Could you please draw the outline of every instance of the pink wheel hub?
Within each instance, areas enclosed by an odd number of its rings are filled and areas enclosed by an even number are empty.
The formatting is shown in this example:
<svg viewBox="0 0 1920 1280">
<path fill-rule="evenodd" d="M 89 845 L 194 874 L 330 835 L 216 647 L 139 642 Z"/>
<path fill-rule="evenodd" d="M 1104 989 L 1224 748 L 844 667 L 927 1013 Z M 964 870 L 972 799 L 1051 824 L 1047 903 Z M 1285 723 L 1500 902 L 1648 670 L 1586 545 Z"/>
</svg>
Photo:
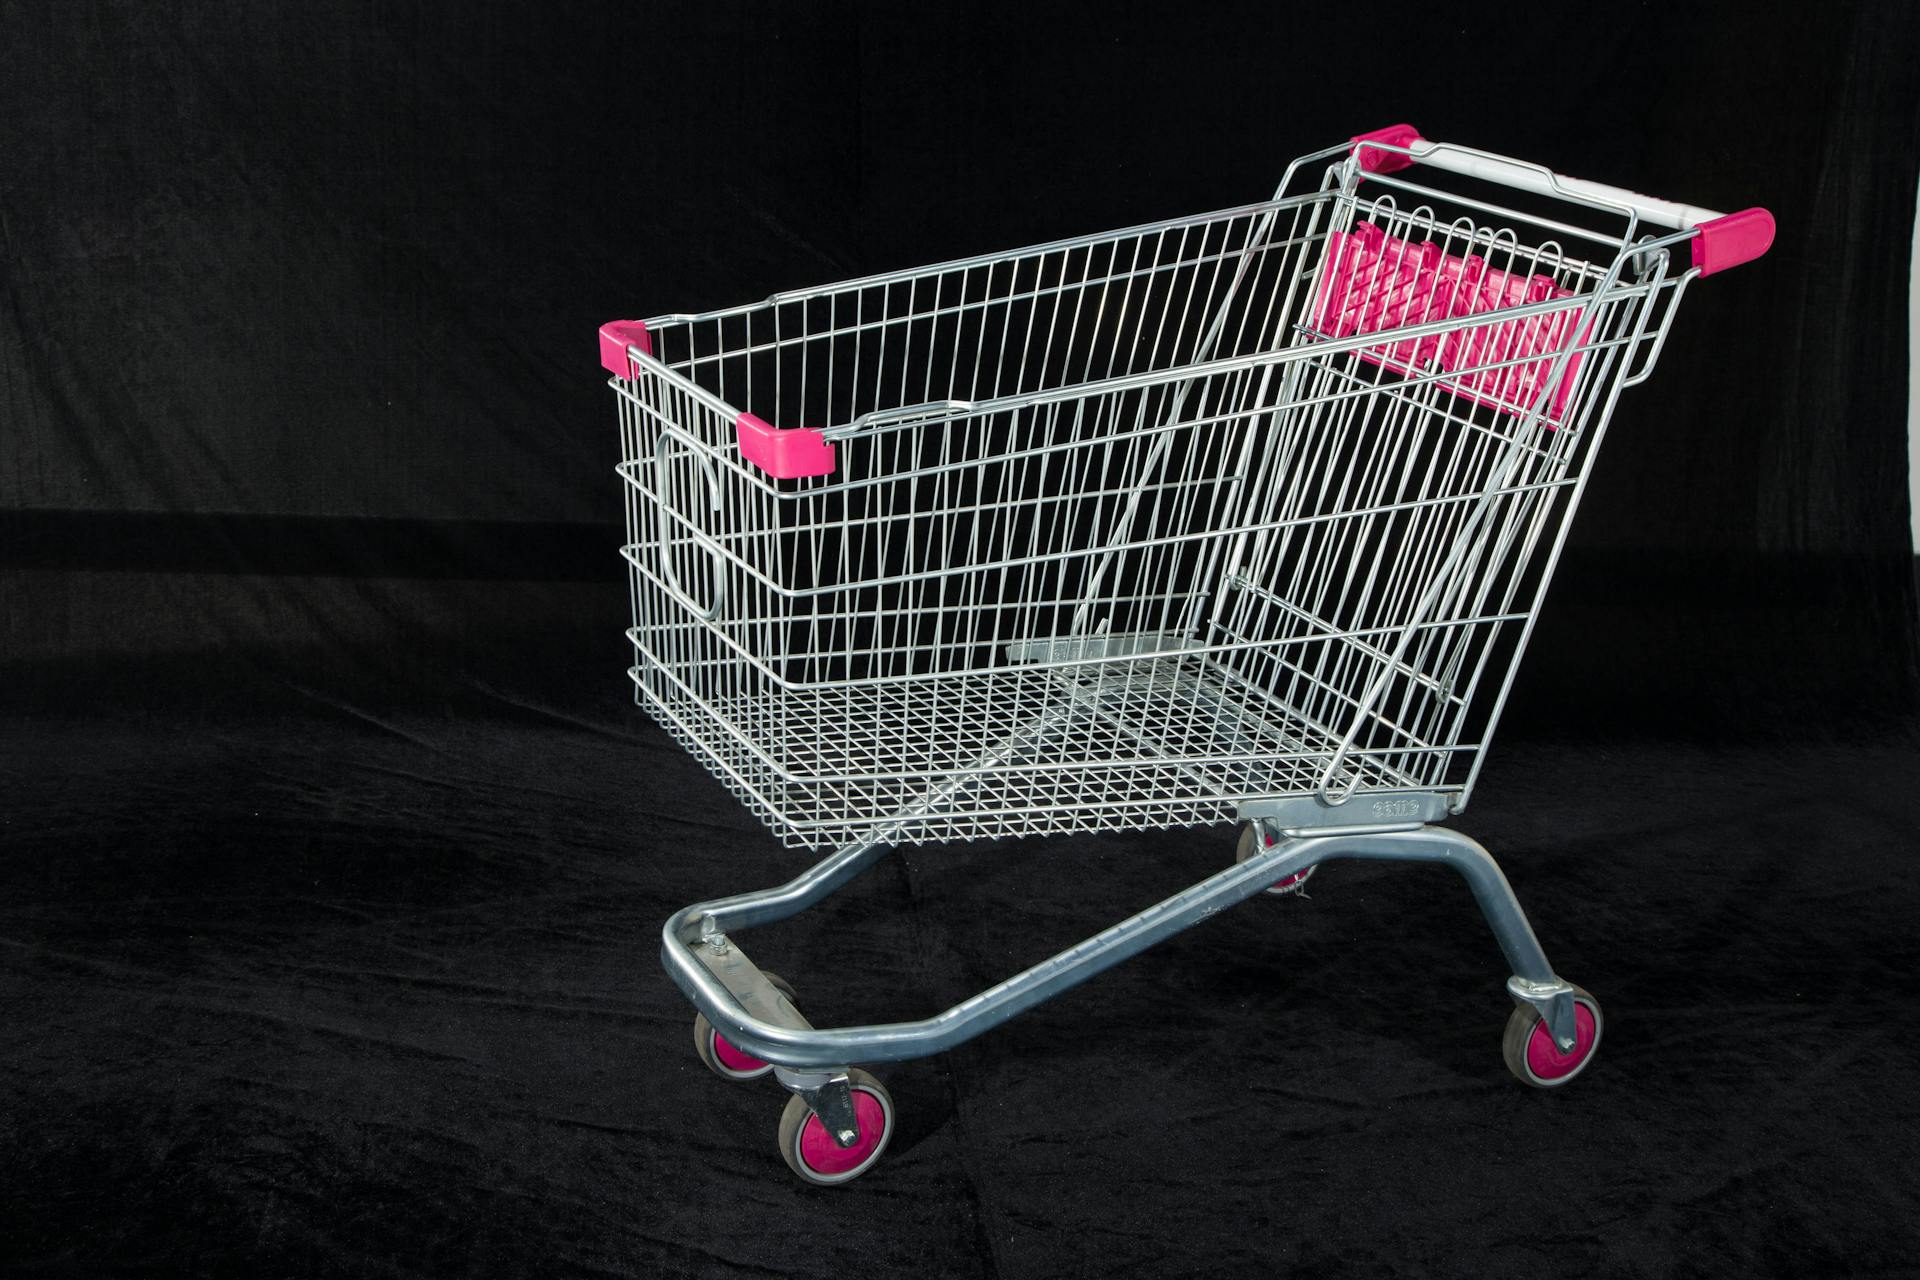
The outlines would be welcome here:
<svg viewBox="0 0 1920 1280">
<path fill-rule="evenodd" d="M 1268 892 L 1281 893 L 1292 890 L 1303 884 L 1313 872 L 1314 867 L 1308 867 L 1275 882 L 1268 887 Z M 1261 842 L 1264 848 L 1270 849 L 1278 842 L 1271 838 L 1263 838 Z"/>
<path fill-rule="evenodd" d="M 1570 1075 L 1581 1066 L 1593 1050 L 1596 1038 L 1596 1022 L 1593 1012 L 1585 1003 L 1575 1001 L 1576 1034 L 1575 1045 L 1571 1052 L 1562 1052 L 1555 1043 L 1544 1019 L 1535 1024 L 1527 1042 L 1526 1057 L 1529 1070 L 1540 1080 L 1558 1080 Z"/>
<path fill-rule="evenodd" d="M 817 1115 L 809 1115 L 802 1129 L 799 1141 L 799 1153 L 804 1163 L 815 1172 L 829 1176 L 845 1173 L 856 1168 L 873 1155 L 886 1137 L 887 1118 L 879 1099 L 856 1087 L 851 1094 L 860 1136 L 851 1147 L 841 1148 L 826 1131 Z"/>
<path fill-rule="evenodd" d="M 713 1049 L 716 1060 L 729 1070 L 738 1073 L 756 1072 L 763 1069 L 769 1064 L 738 1049 L 716 1032 L 713 1035 Z"/>
</svg>

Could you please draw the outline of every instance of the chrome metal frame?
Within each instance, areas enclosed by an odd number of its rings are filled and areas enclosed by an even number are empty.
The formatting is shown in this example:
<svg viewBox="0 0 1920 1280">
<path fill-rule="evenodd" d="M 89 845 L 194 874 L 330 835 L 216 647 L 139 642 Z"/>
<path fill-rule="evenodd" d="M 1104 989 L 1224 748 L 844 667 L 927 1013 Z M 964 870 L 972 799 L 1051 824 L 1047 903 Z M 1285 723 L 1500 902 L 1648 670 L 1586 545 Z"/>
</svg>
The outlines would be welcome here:
<svg viewBox="0 0 1920 1280">
<path fill-rule="evenodd" d="M 648 321 L 652 351 L 629 350 L 631 377 L 613 379 L 621 407 L 636 699 L 789 844 L 833 851 L 787 885 L 689 906 L 665 923 L 661 955 L 674 982 L 734 1047 L 769 1062 L 844 1146 L 858 1137 L 845 1073 L 852 1064 L 910 1059 L 949 1049 L 1297 872 L 1340 858 L 1442 862 L 1465 876 L 1508 961 L 1512 999 L 1536 1008 L 1563 1050 L 1576 1043 L 1572 988 L 1554 973 L 1495 860 L 1468 836 L 1430 824 L 1466 806 L 1618 394 L 1650 374 L 1693 269 L 1672 277 L 1668 250 L 1696 233 L 1643 234 L 1640 208 L 1533 166 L 1458 147 L 1452 163 L 1549 197 L 1551 215 L 1432 185 L 1428 172 L 1364 173 L 1345 144 L 1294 161 L 1271 201 Z M 935 1016 L 911 1022 L 817 1030 L 759 972 L 732 934 L 798 913 L 846 884 L 896 843 L 1229 821 L 1255 822 L 1274 845 Z M 1391 302 L 1410 256 L 1479 263 L 1503 300 L 1478 311 L 1404 313 L 1342 332 L 1337 323 L 1357 287 Z M 818 425 L 838 451 L 833 475 L 775 480 L 745 461 L 733 437 L 740 406 L 779 426 Z M 1334 255 L 1364 226 L 1385 246 L 1368 279 L 1333 297 Z"/>
<path fill-rule="evenodd" d="M 731 935 L 795 915 L 830 895 L 878 861 L 890 846 L 872 841 L 846 847 L 781 887 L 696 904 L 672 915 L 662 930 L 662 961 L 676 984 L 733 1046 L 791 1072 L 842 1078 L 850 1064 L 908 1060 L 949 1050 L 1309 866 L 1345 859 L 1442 863 L 1460 873 L 1467 882 L 1512 971 L 1508 989 L 1515 1000 L 1540 1008 L 1556 1041 L 1565 1049 L 1574 1045 L 1572 988 L 1554 972 L 1510 886 L 1492 856 L 1471 837 L 1428 824 L 1283 829 L 1272 846 L 932 1017 L 910 1022 L 829 1029 L 812 1029 L 767 981 Z"/>
</svg>

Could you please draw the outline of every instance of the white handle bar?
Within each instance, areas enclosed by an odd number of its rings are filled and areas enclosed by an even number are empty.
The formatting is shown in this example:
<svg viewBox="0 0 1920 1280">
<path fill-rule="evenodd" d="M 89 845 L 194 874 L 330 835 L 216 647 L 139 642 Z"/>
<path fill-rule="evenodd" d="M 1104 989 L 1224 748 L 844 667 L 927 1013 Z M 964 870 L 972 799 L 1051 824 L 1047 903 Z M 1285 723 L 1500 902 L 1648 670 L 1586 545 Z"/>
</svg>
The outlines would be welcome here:
<svg viewBox="0 0 1920 1280">
<path fill-rule="evenodd" d="M 1689 229 L 1725 216 L 1720 212 L 1648 196 L 1607 184 L 1558 174 L 1542 166 L 1501 157 L 1454 144 L 1417 140 L 1407 148 L 1415 161 L 1422 165 L 1545 195 L 1571 195 L 1630 208 L 1642 220 L 1673 229 Z"/>
<path fill-rule="evenodd" d="M 1776 225 L 1769 211 L 1755 207 L 1730 214 L 1651 197 L 1606 184 L 1559 175 L 1545 167 L 1454 144 L 1426 141 L 1412 125 L 1398 124 L 1356 136 L 1350 141 L 1354 162 L 1371 174 L 1388 174 L 1415 164 L 1470 176 L 1543 195 L 1587 201 L 1605 207 L 1630 211 L 1636 219 L 1675 230 L 1695 232 L 1691 239 L 1693 267 L 1705 276 L 1761 257 L 1772 244 Z"/>
</svg>

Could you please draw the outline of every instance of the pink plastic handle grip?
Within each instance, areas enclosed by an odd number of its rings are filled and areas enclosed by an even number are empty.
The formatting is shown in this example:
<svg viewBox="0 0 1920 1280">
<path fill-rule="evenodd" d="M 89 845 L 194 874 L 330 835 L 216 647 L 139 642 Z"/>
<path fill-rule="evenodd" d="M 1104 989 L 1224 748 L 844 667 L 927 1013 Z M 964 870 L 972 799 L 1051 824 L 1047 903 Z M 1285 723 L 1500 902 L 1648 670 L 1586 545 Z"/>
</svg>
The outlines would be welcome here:
<svg viewBox="0 0 1920 1280">
<path fill-rule="evenodd" d="M 1769 210 L 1756 207 L 1729 214 L 1698 225 L 1698 233 L 1692 242 L 1692 263 L 1705 276 L 1758 259 L 1768 251 L 1775 237 L 1775 222 Z"/>
<path fill-rule="evenodd" d="M 1363 143 L 1376 142 L 1409 149 L 1412 144 L 1423 140 L 1417 128 L 1409 124 L 1402 123 L 1388 126 L 1355 136 L 1349 141 L 1361 169 L 1368 172 L 1391 173 L 1412 165 L 1413 157 L 1373 147 L 1362 146 Z"/>
</svg>

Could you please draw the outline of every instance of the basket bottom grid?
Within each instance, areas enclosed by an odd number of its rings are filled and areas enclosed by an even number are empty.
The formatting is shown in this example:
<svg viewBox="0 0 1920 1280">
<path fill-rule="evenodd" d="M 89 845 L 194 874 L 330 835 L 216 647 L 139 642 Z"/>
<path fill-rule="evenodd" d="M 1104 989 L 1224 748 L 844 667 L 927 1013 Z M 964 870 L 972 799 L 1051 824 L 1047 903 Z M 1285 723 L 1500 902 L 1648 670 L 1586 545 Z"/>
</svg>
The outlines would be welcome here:
<svg viewBox="0 0 1920 1280">
<path fill-rule="evenodd" d="M 1199 657 L 1190 656 L 1048 668 L 1016 668 L 924 681 L 787 690 L 772 686 L 712 702 L 701 698 L 645 661 L 630 672 L 654 718 L 791 846 L 827 847 L 879 836 L 890 844 L 1230 822 L 1243 799 L 1313 794 L 1337 739 Z M 1374 755 L 1357 756 L 1362 790 L 1417 786 Z"/>
</svg>

